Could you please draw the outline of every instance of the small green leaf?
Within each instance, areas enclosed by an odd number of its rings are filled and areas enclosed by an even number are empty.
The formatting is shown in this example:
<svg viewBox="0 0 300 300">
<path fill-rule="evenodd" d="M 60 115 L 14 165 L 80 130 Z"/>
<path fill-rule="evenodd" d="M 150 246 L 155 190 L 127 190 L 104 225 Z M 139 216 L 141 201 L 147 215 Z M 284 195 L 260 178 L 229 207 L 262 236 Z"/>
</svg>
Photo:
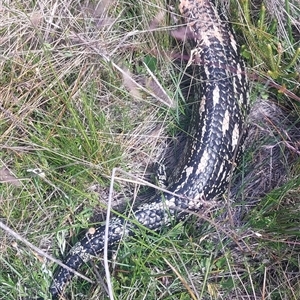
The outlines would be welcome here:
<svg viewBox="0 0 300 300">
<path fill-rule="evenodd" d="M 157 70 L 157 60 L 156 58 L 152 56 L 146 55 L 144 59 L 144 62 L 151 71 L 154 72 Z"/>
</svg>

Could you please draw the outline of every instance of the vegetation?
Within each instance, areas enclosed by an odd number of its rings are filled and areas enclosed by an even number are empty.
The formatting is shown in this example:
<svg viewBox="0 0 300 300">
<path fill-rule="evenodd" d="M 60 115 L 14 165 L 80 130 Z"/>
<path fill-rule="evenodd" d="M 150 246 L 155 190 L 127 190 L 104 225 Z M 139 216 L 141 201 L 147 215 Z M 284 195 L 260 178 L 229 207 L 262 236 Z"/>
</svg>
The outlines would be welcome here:
<svg viewBox="0 0 300 300">
<path fill-rule="evenodd" d="M 113 207 L 128 216 L 139 190 L 145 189 L 136 178 L 151 180 L 151 166 L 162 156 L 169 141 L 175 147 L 179 132 L 184 129 L 184 95 L 179 88 L 183 70 L 174 59 L 181 51 L 169 31 L 176 29 L 176 13 L 171 14 L 163 0 L 127 1 L 12 1 L 7 0 L 0 4 L 1 75 L 0 80 L 1 99 L 0 108 L 0 221 L 44 252 L 61 259 L 76 241 L 83 229 L 93 227 L 106 212 L 110 181 L 114 182 Z M 251 86 L 251 100 L 261 99 L 252 118 L 255 124 L 245 156 L 225 199 L 237 200 L 235 205 L 229 201 L 233 214 L 224 220 L 222 208 L 217 213 L 191 216 L 184 226 L 179 224 L 158 234 L 150 234 L 142 229 L 137 237 L 123 241 L 111 258 L 112 288 L 116 299 L 300 299 L 299 275 L 299 213 L 300 207 L 299 148 L 300 94 L 299 86 L 300 54 L 300 8 L 296 0 L 272 0 L 260 1 L 240 0 L 231 2 L 229 9 L 230 20 L 234 25 L 248 69 Z M 0 266 L 0 299 L 34 299 L 39 296 L 49 300 L 48 288 L 57 265 L 1 229 Z M 78 277 L 68 287 L 67 294 L 70 299 L 108 299 L 99 278 L 105 278 L 101 257 L 79 271 L 97 283 L 92 284 Z M 236 212 L 235 206 L 246 208 L 246 217 L 236 226 L 234 217 Z M 269 100 L 278 106 L 259 111 Z M 111 176 L 113 168 L 118 168 L 116 175 Z"/>
</svg>

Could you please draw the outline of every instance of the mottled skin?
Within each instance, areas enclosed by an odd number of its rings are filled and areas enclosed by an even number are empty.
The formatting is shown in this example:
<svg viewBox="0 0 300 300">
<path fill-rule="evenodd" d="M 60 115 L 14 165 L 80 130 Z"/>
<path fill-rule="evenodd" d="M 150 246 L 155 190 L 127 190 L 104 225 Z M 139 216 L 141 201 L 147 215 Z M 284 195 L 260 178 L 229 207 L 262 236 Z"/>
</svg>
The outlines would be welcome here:
<svg viewBox="0 0 300 300">
<path fill-rule="evenodd" d="M 190 42 L 193 48 L 191 55 L 191 62 L 199 76 L 194 85 L 193 98 L 195 102 L 189 132 L 190 136 L 185 149 L 182 161 L 174 172 L 175 176 L 172 182 L 166 189 L 174 194 L 164 193 L 158 194 L 149 200 L 147 204 L 142 205 L 136 209 L 131 217 L 134 222 L 130 222 L 118 217 L 112 218 L 109 224 L 108 246 L 111 247 L 119 242 L 123 236 L 133 235 L 137 228 L 137 222 L 151 230 L 158 230 L 164 226 L 183 218 L 191 211 L 198 211 L 205 208 L 207 204 L 224 193 L 227 188 L 231 173 L 235 167 L 242 152 L 242 147 L 245 136 L 244 124 L 248 109 L 248 88 L 244 66 L 231 29 L 226 21 L 220 18 L 218 12 L 209 0 L 186 0 L 179 3 L 180 11 L 193 38 Z M 96 228 L 94 233 L 87 232 L 84 238 L 73 247 L 63 263 L 76 270 L 84 263 L 103 252 L 105 231 L 105 224 Z M 49 290 L 54 299 L 62 294 L 66 284 L 73 276 L 72 272 L 60 267 Z"/>
</svg>

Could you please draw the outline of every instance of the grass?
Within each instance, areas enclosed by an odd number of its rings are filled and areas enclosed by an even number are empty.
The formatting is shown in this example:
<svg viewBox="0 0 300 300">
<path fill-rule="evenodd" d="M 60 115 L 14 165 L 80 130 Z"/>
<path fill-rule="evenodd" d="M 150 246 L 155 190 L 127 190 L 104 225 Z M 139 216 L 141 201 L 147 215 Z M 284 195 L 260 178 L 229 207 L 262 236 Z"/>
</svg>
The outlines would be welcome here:
<svg viewBox="0 0 300 300">
<path fill-rule="evenodd" d="M 176 133 L 183 127 L 181 117 L 184 110 L 184 100 L 179 88 L 180 70 L 172 61 L 171 52 L 178 51 L 171 36 L 166 30 L 171 28 L 164 1 L 118 1 L 112 6 L 109 2 L 39 1 L 18 0 L 1 3 L 0 32 L 1 47 L 0 58 L 0 87 L 1 91 L 0 122 L 0 215 L 3 222 L 27 240 L 49 254 L 61 259 L 76 241 L 83 228 L 91 228 L 105 210 L 112 169 L 116 167 L 136 176 L 149 179 L 152 164 L 163 154 L 169 137 L 176 141 Z M 266 7 L 252 5 L 247 1 L 232 1 L 230 20 L 234 23 L 247 65 L 252 88 L 251 98 L 273 99 L 280 107 L 288 107 L 289 112 L 276 111 L 264 118 L 254 117 L 254 122 L 266 128 L 260 131 L 256 128 L 250 133 L 257 141 L 246 151 L 243 163 L 232 186 L 233 199 L 237 199 L 237 207 L 246 207 L 247 220 L 238 228 L 230 228 L 217 214 L 192 217 L 184 227 L 182 223 L 153 236 L 142 229 L 136 238 L 124 241 L 113 255 L 111 269 L 115 299 L 298 299 L 300 295 L 299 276 L 299 148 L 292 138 L 300 140 L 295 126 L 299 123 L 299 25 L 295 21 L 299 15 L 299 9 L 293 1 L 285 1 L 284 8 L 290 17 L 284 21 L 284 15 L 269 8 L 280 5 L 276 0 L 268 0 Z M 28 247 L 1 230 L 0 266 L 0 299 L 33 299 L 37 297 L 49 298 L 48 289 L 56 264 L 46 260 Z M 91 284 L 77 277 L 68 288 L 69 299 L 106 299 L 104 288 L 99 284 Z M 115 180 L 114 206 L 122 209 L 124 200 L 131 204 L 140 188 L 137 184 Z M 96 281 L 103 276 L 100 258 L 79 271 Z M 261 166 L 252 166 L 251 161 L 259 162 Z M 255 179 L 262 184 L 255 186 Z"/>
</svg>

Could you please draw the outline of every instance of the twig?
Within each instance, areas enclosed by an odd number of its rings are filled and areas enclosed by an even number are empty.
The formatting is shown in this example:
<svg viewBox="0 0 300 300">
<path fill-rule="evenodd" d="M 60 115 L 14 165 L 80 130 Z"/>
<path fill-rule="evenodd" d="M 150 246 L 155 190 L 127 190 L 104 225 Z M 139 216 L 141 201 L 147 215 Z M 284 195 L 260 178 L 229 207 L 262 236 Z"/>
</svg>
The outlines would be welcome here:
<svg viewBox="0 0 300 300">
<path fill-rule="evenodd" d="M 15 238 L 23 243 L 30 248 L 35 252 L 51 261 L 52 261 L 57 264 L 71 272 L 87 281 L 91 283 L 95 283 L 94 282 L 85 276 L 76 271 L 68 266 L 64 264 L 59 260 L 54 258 L 48 254 L 38 248 L 31 243 L 13 230 L 0 221 L 0 228 L 1 228 L 9 234 Z"/>
<path fill-rule="evenodd" d="M 104 251 L 103 256 L 105 272 L 109 297 L 111 300 L 115 300 L 114 299 L 112 288 L 111 278 L 109 269 L 108 258 L 108 244 L 109 232 L 110 214 L 112 203 L 113 187 L 114 183 L 115 173 L 117 169 L 113 167 L 112 174 L 112 178 L 110 184 L 109 194 L 107 206 L 106 223 L 105 230 L 104 247 Z"/>
</svg>

